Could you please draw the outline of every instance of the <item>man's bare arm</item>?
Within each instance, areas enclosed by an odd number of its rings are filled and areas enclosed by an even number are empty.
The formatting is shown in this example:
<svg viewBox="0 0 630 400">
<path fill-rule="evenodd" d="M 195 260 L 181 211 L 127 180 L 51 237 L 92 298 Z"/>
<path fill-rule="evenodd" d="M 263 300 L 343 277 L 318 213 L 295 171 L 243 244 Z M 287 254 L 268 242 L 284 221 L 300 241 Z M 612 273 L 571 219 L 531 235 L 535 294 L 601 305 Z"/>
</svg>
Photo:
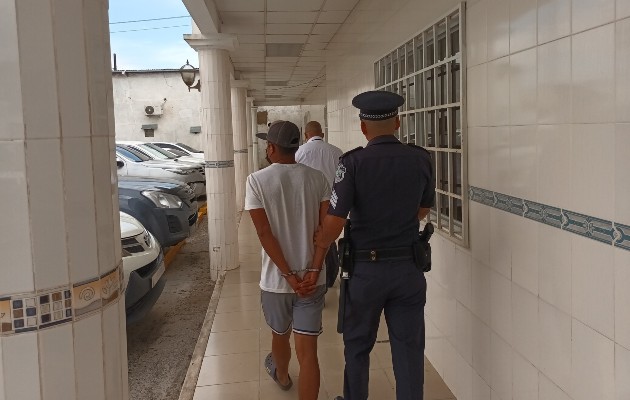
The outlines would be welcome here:
<svg viewBox="0 0 630 400">
<path fill-rule="evenodd" d="M 271 227 L 266 213 L 264 209 L 260 208 L 261 209 L 254 209 L 249 211 L 258 236 L 263 248 L 277 267 L 278 267 L 282 274 L 289 274 L 291 269 L 286 260 L 278 241 L 271 230 Z M 293 288 L 291 281 L 289 282 Z"/>
<path fill-rule="evenodd" d="M 431 209 L 429 208 L 422 208 L 422 206 L 419 210 L 418 214 L 418 218 L 420 221 L 424 219 L 429 213 Z"/>
<path fill-rule="evenodd" d="M 305 296 L 315 291 L 317 284 L 318 279 L 320 274 L 323 267 L 323 258 L 319 264 L 311 264 L 311 269 L 319 269 L 319 272 L 310 272 L 310 271 L 306 273 L 300 287 L 304 292 Z M 319 216 L 319 225 L 318 229 L 320 229 L 328 210 L 329 205 L 329 201 L 324 201 L 320 203 Z M 327 249 L 323 252 L 323 256 L 325 257 Z M 315 245 L 315 253 L 317 253 L 318 249 Z"/>
<path fill-rule="evenodd" d="M 315 252 L 312 264 L 314 268 L 322 267 L 326 253 L 331 243 L 338 238 L 345 224 L 346 220 L 347 219 L 327 214 L 324 219 L 320 229 L 316 235 L 315 240 Z"/>
</svg>

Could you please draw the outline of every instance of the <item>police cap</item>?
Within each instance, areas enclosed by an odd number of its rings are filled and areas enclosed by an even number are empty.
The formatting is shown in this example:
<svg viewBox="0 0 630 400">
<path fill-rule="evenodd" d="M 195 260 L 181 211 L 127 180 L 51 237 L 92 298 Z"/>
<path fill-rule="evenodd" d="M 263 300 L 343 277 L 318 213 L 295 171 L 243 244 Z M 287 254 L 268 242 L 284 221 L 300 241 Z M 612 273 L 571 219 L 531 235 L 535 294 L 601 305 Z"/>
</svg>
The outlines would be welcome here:
<svg viewBox="0 0 630 400">
<path fill-rule="evenodd" d="M 397 115 L 399 107 L 404 104 L 404 98 L 397 94 L 385 91 L 367 91 L 355 96 L 352 101 L 353 106 L 354 106 L 360 110 L 359 118 L 363 120 L 369 120 L 376 121 L 389 119 Z"/>
</svg>

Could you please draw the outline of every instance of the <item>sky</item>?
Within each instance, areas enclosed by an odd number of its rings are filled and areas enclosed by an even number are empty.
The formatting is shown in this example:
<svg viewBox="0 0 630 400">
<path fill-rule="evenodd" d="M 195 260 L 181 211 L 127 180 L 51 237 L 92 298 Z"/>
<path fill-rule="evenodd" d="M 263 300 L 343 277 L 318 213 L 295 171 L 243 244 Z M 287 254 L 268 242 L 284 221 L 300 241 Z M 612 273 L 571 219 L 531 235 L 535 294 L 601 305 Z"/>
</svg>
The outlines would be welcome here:
<svg viewBox="0 0 630 400">
<path fill-rule="evenodd" d="M 194 67 L 198 67 L 197 53 L 183 40 L 183 34 L 191 34 L 191 20 L 187 11 L 181 0 L 109 0 L 110 37 L 111 51 L 117 54 L 117 65 L 119 70 L 179 68 L 189 60 Z M 119 22 L 153 19 L 157 18 L 171 18 L 153 21 L 123 23 Z M 144 30 L 150 28 L 161 28 L 157 29 Z M 172 18 L 183 16 L 187 18 Z"/>
</svg>

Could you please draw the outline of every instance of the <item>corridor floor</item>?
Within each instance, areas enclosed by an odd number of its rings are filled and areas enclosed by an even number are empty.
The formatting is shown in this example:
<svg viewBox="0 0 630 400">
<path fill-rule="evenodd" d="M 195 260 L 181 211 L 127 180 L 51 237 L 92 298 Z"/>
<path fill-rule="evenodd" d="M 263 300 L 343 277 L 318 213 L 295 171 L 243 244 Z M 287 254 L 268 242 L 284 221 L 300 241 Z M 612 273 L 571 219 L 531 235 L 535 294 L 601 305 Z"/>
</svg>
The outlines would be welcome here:
<svg viewBox="0 0 630 400">
<path fill-rule="evenodd" d="M 227 273 L 223 286 L 214 289 L 221 290 L 217 309 L 194 396 L 194 400 L 268 400 L 297 399 L 298 363 L 294 353 L 289 370 L 295 386 L 289 391 L 284 393 L 270 378 L 263 367 L 263 360 L 270 351 L 271 343 L 271 332 L 264 321 L 259 301 L 260 290 L 258 286 L 261 264 L 261 246 L 249 216 L 246 211 L 242 217 L 239 232 L 240 268 Z M 321 383 L 319 399 L 330 400 L 342 394 L 344 361 L 342 337 L 336 331 L 338 288 L 334 286 L 327 294 L 323 318 L 324 330 L 318 341 L 321 373 Z M 386 327 L 383 319 L 371 358 L 370 385 L 370 399 L 381 400 L 395 400 L 394 379 Z M 454 400 L 454 396 L 425 357 L 425 400 Z"/>
</svg>

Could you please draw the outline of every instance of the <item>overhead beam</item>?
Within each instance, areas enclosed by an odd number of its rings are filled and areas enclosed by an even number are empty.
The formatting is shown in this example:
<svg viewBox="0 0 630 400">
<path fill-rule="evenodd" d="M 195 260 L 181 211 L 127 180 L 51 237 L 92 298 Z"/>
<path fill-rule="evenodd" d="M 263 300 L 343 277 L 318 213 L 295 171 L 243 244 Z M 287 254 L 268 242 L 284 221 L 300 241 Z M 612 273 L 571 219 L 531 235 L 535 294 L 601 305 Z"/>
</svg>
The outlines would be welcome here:
<svg viewBox="0 0 630 400">
<path fill-rule="evenodd" d="M 182 0 L 184 4 L 199 30 L 201 34 L 215 34 L 221 32 L 221 23 L 216 5 L 213 0 Z"/>
</svg>

